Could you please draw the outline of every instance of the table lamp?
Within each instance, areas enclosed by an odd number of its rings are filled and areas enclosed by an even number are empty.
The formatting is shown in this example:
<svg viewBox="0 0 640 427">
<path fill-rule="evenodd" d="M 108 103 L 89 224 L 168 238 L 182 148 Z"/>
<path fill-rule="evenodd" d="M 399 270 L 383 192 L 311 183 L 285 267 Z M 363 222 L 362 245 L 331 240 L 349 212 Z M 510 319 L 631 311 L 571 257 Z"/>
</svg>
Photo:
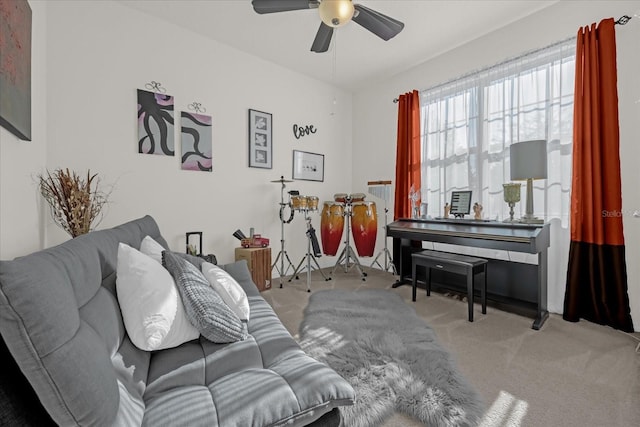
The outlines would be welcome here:
<svg viewBox="0 0 640 427">
<path fill-rule="evenodd" d="M 510 218 L 503 221 L 505 222 L 514 222 L 514 208 L 515 204 L 521 200 L 521 183 L 508 183 L 503 185 L 504 197 L 504 201 L 509 204 L 510 210 Z"/>
<path fill-rule="evenodd" d="M 525 223 L 540 224 L 544 221 L 533 216 L 533 179 L 547 179 L 547 153 L 545 140 L 531 140 L 512 144 L 510 147 L 510 174 L 512 180 L 526 180 L 527 184 L 526 191 L 526 213 L 519 221 Z"/>
</svg>

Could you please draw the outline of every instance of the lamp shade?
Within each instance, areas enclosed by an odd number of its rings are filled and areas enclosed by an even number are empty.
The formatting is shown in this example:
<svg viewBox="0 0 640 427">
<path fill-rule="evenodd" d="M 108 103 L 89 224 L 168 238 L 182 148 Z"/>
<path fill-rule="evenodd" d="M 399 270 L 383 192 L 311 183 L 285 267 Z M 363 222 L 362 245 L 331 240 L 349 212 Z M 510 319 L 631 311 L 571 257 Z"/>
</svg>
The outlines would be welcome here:
<svg viewBox="0 0 640 427">
<path fill-rule="evenodd" d="M 352 19 L 354 12 L 354 6 L 351 0 L 322 0 L 319 6 L 319 13 L 322 21 L 327 25 L 335 28 L 344 25 Z"/>
<path fill-rule="evenodd" d="M 510 147 L 510 175 L 512 180 L 541 179 L 547 178 L 547 152 L 545 140 L 531 140 L 512 144 Z"/>
</svg>

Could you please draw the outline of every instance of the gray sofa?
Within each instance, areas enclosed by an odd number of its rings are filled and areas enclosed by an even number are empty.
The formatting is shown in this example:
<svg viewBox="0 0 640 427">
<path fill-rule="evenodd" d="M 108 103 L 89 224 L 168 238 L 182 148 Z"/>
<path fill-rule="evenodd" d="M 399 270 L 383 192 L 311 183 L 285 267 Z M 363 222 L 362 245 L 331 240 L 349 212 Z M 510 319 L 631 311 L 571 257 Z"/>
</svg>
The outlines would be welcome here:
<svg viewBox="0 0 640 427">
<path fill-rule="evenodd" d="M 228 344 L 215 344 L 201 337 L 174 348 L 151 352 L 142 351 L 133 345 L 127 336 L 118 303 L 115 284 L 117 252 L 119 241 L 138 249 L 143 238 L 148 235 L 167 248 L 155 221 L 147 216 L 111 229 L 92 232 L 52 248 L 10 261 L 0 261 L 0 333 L 13 360 L 3 361 L 3 388 L 0 392 L 0 416 L 5 422 L 22 410 L 23 423 L 41 424 L 52 421 L 59 425 L 110 426 L 266 426 L 317 424 L 336 420 L 336 407 L 353 404 L 354 390 L 336 372 L 306 355 L 283 326 L 269 305 L 260 295 L 252 281 L 245 260 L 222 267 L 240 283 L 248 296 L 251 310 L 248 339 Z M 6 369 L 14 360 L 20 371 L 7 373 Z M 40 407 L 47 411 L 41 418 L 34 417 Z M 24 385 L 24 377 L 31 387 Z"/>
</svg>

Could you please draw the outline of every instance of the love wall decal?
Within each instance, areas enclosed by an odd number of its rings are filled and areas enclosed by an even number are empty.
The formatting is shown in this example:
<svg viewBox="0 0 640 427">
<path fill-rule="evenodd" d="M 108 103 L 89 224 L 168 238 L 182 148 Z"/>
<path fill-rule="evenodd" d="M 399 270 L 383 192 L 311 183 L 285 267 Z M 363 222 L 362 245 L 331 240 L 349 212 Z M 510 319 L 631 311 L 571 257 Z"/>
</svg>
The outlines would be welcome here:
<svg viewBox="0 0 640 427">
<path fill-rule="evenodd" d="M 299 126 L 295 123 L 293 126 L 293 133 L 296 139 L 300 139 L 301 137 L 316 133 L 318 129 L 315 129 L 314 125 Z"/>
</svg>

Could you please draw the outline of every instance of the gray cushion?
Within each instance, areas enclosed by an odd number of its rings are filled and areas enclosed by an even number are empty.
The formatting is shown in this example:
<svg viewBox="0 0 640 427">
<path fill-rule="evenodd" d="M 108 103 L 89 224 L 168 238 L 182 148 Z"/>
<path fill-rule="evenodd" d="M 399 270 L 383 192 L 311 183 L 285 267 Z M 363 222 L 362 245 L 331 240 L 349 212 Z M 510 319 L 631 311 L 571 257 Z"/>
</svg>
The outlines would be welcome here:
<svg viewBox="0 0 640 427">
<path fill-rule="evenodd" d="M 242 340 L 247 337 L 247 330 L 246 325 L 228 306 L 219 295 L 209 284 L 206 278 L 194 265 L 170 251 L 163 251 L 162 256 L 163 264 L 171 274 L 175 281 L 184 305 L 187 316 L 191 322 L 200 332 L 206 338 L 216 343 L 227 343 Z"/>
<path fill-rule="evenodd" d="M 150 354 L 136 349 L 127 338 L 115 293 L 115 277 L 118 242 L 124 242 L 134 247 L 139 247 L 143 237 L 149 235 L 165 247 L 167 243 L 162 237 L 154 220 L 148 216 L 108 230 L 96 231 L 70 240 L 61 245 L 10 261 L 0 261 L 0 332 L 10 352 L 53 420 L 60 425 L 111 425 L 120 421 L 133 425 L 141 423 L 144 410 L 143 398 Z"/>
<path fill-rule="evenodd" d="M 350 385 L 333 370 L 306 355 L 284 327 L 271 307 L 261 296 L 249 297 L 251 315 L 248 325 L 249 337 L 245 340 L 227 344 L 217 344 L 203 338 L 152 354 L 145 397 L 146 408 L 143 426 L 151 427 L 162 425 L 215 426 L 301 426 L 309 424 L 334 407 L 352 404 L 354 393 Z M 246 268 L 246 263 L 233 263 L 236 268 Z"/>
</svg>

